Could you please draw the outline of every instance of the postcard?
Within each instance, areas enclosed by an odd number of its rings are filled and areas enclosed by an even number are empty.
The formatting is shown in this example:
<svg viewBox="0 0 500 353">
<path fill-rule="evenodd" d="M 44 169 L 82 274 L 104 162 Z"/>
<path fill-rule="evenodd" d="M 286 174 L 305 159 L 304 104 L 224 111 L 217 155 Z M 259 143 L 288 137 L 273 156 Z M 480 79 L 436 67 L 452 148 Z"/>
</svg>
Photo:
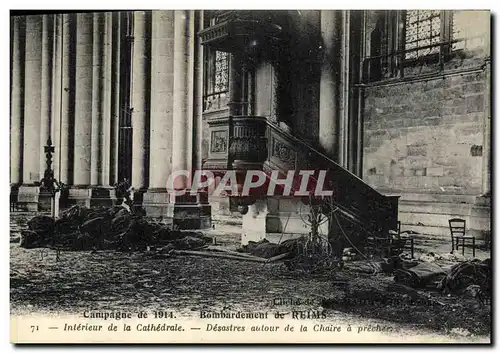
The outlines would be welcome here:
<svg viewBox="0 0 500 353">
<path fill-rule="evenodd" d="M 489 10 L 250 10 L 10 11 L 10 313 L 11 343 L 425 343 L 491 343 L 492 309 L 491 214 L 491 35 Z"/>
</svg>

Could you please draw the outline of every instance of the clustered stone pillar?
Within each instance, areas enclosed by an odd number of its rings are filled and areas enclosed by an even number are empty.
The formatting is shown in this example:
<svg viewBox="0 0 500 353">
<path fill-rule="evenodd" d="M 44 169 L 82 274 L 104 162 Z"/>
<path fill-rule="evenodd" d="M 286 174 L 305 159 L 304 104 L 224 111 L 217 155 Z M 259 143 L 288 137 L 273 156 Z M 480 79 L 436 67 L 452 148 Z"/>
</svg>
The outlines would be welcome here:
<svg viewBox="0 0 500 353">
<path fill-rule="evenodd" d="M 42 16 L 26 16 L 25 62 L 24 93 L 24 114 L 23 139 L 24 143 L 23 150 L 23 184 L 20 188 L 18 201 L 26 205 L 27 210 L 38 210 L 38 196 L 39 188 L 35 185 L 40 179 L 40 138 L 41 104 L 41 84 L 42 62 Z"/>
<path fill-rule="evenodd" d="M 172 171 L 193 171 L 193 110 L 195 39 L 195 24 L 196 20 L 195 11 L 191 10 L 186 11 L 176 10 L 174 16 L 174 65 L 173 92 Z M 203 217 L 203 210 L 198 195 L 191 195 L 188 190 L 191 186 L 190 178 L 179 177 L 174 180 L 173 187 L 177 190 L 184 190 L 188 192 L 181 196 L 172 193 L 169 199 L 168 216 L 172 218 L 174 224 L 182 228 L 197 228 L 206 227 L 210 221 L 210 217 Z"/>
<path fill-rule="evenodd" d="M 91 178 L 90 182 L 91 186 L 91 205 L 110 205 L 110 200 L 109 180 L 110 148 L 109 144 L 110 136 L 111 92 L 111 80 L 110 76 L 111 72 L 111 14 L 107 13 L 97 13 L 93 15 L 93 51 L 92 60 L 93 64 L 92 79 L 92 98 L 91 153 Z"/>
<path fill-rule="evenodd" d="M 339 164 L 345 168 L 347 168 L 348 160 L 348 152 L 349 120 L 349 77 L 350 73 L 349 62 L 350 22 L 350 10 L 341 10 L 341 44 L 339 52 L 340 52 L 340 71 L 341 75 L 340 80 L 339 105 L 339 130 L 338 157 Z"/>
<path fill-rule="evenodd" d="M 93 67 L 93 14 L 76 14 L 76 35 L 75 94 L 74 145 L 73 176 L 73 187 L 70 191 L 70 198 L 76 203 L 90 206 L 91 192 L 89 188 L 91 181 L 91 161 L 92 157 L 91 140 L 92 131 Z"/>
<path fill-rule="evenodd" d="M 22 183 L 23 159 L 23 136 L 22 129 L 24 114 L 24 84 L 23 80 L 24 76 L 24 20 L 19 17 L 14 17 L 12 21 L 12 51 L 11 55 L 12 59 L 11 88 L 11 113 L 10 146 L 10 160 L 11 164 L 10 171 L 10 183 L 17 188 Z"/>
<path fill-rule="evenodd" d="M 191 62 L 194 46 L 194 29 L 192 19 L 193 11 L 175 10 L 174 31 L 175 35 L 174 44 L 173 114 L 173 136 L 172 159 L 172 171 L 177 171 L 184 170 L 191 171 L 192 133 L 193 129 L 192 122 L 193 101 L 192 99 L 193 77 L 193 63 Z M 190 184 L 188 178 L 176 178 L 175 188 L 181 190 L 189 188 Z"/>
<path fill-rule="evenodd" d="M 112 22 L 112 13 L 105 13 L 104 32 L 103 64 L 104 70 L 102 78 L 104 102 L 102 107 L 103 111 L 103 123 L 102 142 L 103 146 L 102 153 L 102 169 L 98 179 L 98 184 L 109 189 L 110 179 L 111 157 L 111 137 L 112 93 Z"/>
<path fill-rule="evenodd" d="M 52 87 L 53 47 L 53 15 L 42 15 L 42 62 L 41 85 L 41 106 L 40 129 L 40 147 L 39 145 L 40 156 L 39 165 L 40 177 L 42 177 L 46 168 L 46 156 L 43 152 L 50 136 L 52 139 L 51 131 L 52 109 L 52 105 L 51 101 L 53 97 Z M 39 194 L 38 210 L 50 210 L 51 204 L 51 194 L 41 186 Z"/>
<path fill-rule="evenodd" d="M 102 154 L 103 144 L 103 128 L 104 108 L 104 86 L 103 82 L 104 64 L 104 47 L 103 43 L 104 37 L 104 13 L 94 14 L 93 23 L 93 61 L 92 84 L 92 93 L 91 146 L 91 179 L 90 183 L 94 187 L 98 185 L 103 166 Z"/>
<path fill-rule="evenodd" d="M 195 28 L 194 53 L 193 60 L 195 64 L 194 69 L 193 105 L 193 138 L 192 161 L 192 166 L 194 170 L 202 170 L 202 152 L 203 120 L 202 114 L 203 112 L 203 68 L 204 64 L 203 55 L 203 47 L 200 38 L 195 34 L 203 29 L 203 10 L 195 12 Z"/>
<path fill-rule="evenodd" d="M 150 124 L 150 148 L 149 187 L 148 192 L 144 195 L 143 206 L 149 216 L 156 217 L 161 217 L 167 213 L 167 206 L 169 202 L 169 197 L 166 187 L 168 177 L 171 172 L 170 158 L 172 154 L 173 94 L 174 58 L 174 11 L 169 10 L 165 11 L 153 11 L 152 16 L 151 55 L 151 101 Z"/>
<path fill-rule="evenodd" d="M 75 91 L 74 82 L 74 77 L 72 69 L 72 59 L 73 55 L 75 32 L 74 34 L 75 15 L 62 15 L 61 43 L 61 110 L 60 123 L 58 127 L 60 139 L 60 143 L 56 146 L 56 150 L 59 149 L 60 156 L 56 162 L 58 166 L 56 175 L 59 175 L 59 180 L 66 184 L 72 183 L 73 179 L 70 173 L 72 158 L 70 144 L 72 142 L 70 137 L 70 127 L 73 123 L 74 117 L 74 95 Z"/>
<path fill-rule="evenodd" d="M 119 168 L 118 164 L 119 158 L 118 152 L 119 130 L 119 121 L 121 105 L 120 98 L 120 83 L 121 79 L 120 75 L 121 41 L 121 13 L 112 13 L 112 38 L 111 79 L 111 97 L 110 136 L 110 162 L 109 181 L 112 186 L 118 181 L 118 172 Z"/>
<path fill-rule="evenodd" d="M 148 15 L 145 11 L 134 12 L 134 39 L 133 51 L 132 74 L 132 103 L 131 101 L 132 113 L 133 144 L 132 153 L 132 185 L 135 190 L 134 199 L 139 202 L 142 202 L 142 195 L 148 185 L 148 159 L 149 151 L 148 147 L 149 123 L 149 96 L 150 92 L 149 79 L 150 50 L 149 43 L 150 37 Z"/>
<path fill-rule="evenodd" d="M 195 64 L 194 69 L 193 105 L 193 136 L 192 159 L 192 167 L 195 172 L 202 170 L 202 150 L 203 128 L 203 79 L 204 55 L 203 48 L 200 37 L 195 34 L 204 28 L 204 15 L 203 10 L 195 11 L 195 30 L 194 53 L 193 60 Z M 198 193 L 198 202 L 200 205 L 200 223 L 196 226 L 200 228 L 208 228 L 211 224 L 211 207 L 208 201 L 208 193 L 202 191 Z"/>
<path fill-rule="evenodd" d="M 51 128 L 52 90 L 52 77 L 53 55 L 53 15 L 42 15 L 42 61 L 41 84 L 41 113 L 40 136 L 40 143 L 39 150 L 42 151 L 47 142 L 48 138 L 51 133 Z M 40 174 L 42 175 L 46 165 L 46 158 L 44 153 L 40 153 Z"/>
<path fill-rule="evenodd" d="M 55 151 L 53 167 L 56 178 L 69 186 L 68 204 L 95 205 L 106 200 L 108 205 L 113 193 L 110 184 L 116 182 L 118 177 L 120 116 L 123 103 L 130 96 L 132 116 L 132 185 L 141 196 L 147 189 L 152 198 L 136 201 L 146 206 L 162 206 L 147 214 L 153 216 L 171 216 L 185 227 L 199 227 L 206 220 L 203 200 L 199 196 L 172 198 L 167 191 L 167 180 L 172 170 L 201 170 L 203 53 L 201 44 L 196 35 L 203 27 L 202 11 L 174 11 L 134 12 L 131 72 L 130 81 L 124 82 L 121 69 L 122 45 L 126 39 L 120 28 L 122 14 L 98 13 L 17 17 L 12 19 L 12 34 L 11 141 L 11 184 L 21 184 L 19 201 L 32 210 L 39 209 L 40 191 L 38 185 L 45 169 L 45 155 L 42 150 L 51 135 Z M 189 189 L 191 185 L 189 180 L 182 180 L 180 190 Z"/>
<path fill-rule="evenodd" d="M 53 65 L 52 76 L 52 88 L 51 111 L 51 120 L 50 133 L 54 146 L 60 146 L 60 139 L 59 128 L 61 124 L 61 82 L 61 66 L 62 62 L 61 58 L 62 36 L 62 15 L 55 15 L 53 19 L 53 52 L 52 61 Z M 53 163 L 54 175 L 56 179 L 60 179 L 59 170 L 60 148 L 55 148 L 53 156 L 54 156 Z"/>
<path fill-rule="evenodd" d="M 337 99 L 338 93 L 338 77 L 336 72 L 338 72 L 338 58 L 337 54 L 338 48 L 338 29 L 337 11 L 329 10 L 323 10 L 321 13 L 321 30 L 323 41 L 323 50 L 324 52 L 321 71 L 320 88 L 319 129 L 319 142 L 329 157 L 337 161 L 338 159 L 338 126 L 339 128 L 338 120 L 339 116 L 338 111 L 338 103 Z"/>
</svg>

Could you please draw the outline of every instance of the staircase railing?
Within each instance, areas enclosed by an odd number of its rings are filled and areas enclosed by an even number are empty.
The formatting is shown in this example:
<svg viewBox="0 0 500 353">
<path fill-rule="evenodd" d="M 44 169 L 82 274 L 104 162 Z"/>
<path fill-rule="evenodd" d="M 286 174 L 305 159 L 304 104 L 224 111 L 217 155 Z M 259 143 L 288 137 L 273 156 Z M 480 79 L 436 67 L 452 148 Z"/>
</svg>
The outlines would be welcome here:
<svg viewBox="0 0 500 353">
<path fill-rule="evenodd" d="M 335 206 L 339 208 L 343 218 L 375 236 L 387 236 L 389 229 L 397 229 L 398 213 L 398 202 L 399 196 L 387 196 L 380 193 L 357 176 L 341 166 L 308 142 L 283 130 L 277 125 L 268 121 L 267 139 L 268 143 L 268 159 L 264 168 L 271 170 L 277 169 L 284 172 L 291 170 L 327 170 L 325 182 L 333 192 L 333 199 Z"/>
</svg>

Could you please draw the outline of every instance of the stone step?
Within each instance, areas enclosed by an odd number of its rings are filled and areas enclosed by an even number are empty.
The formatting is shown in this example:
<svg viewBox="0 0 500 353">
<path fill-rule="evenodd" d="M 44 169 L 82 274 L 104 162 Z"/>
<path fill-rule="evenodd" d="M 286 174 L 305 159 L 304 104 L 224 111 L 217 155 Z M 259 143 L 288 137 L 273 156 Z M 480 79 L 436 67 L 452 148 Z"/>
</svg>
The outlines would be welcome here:
<svg viewBox="0 0 500 353">
<path fill-rule="evenodd" d="M 473 205 L 471 204 L 461 204 L 433 202 L 401 201 L 398 206 L 399 212 L 414 212 L 418 209 L 418 213 L 427 214 L 450 215 L 462 216 L 463 215 L 470 215 Z"/>
<path fill-rule="evenodd" d="M 459 195 L 455 194 L 425 193 L 404 193 L 399 193 L 400 197 L 399 202 L 405 202 L 409 201 L 418 202 L 430 202 L 445 203 L 458 204 L 462 203 L 467 204 L 474 204 L 478 197 L 475 195 Z M 390 195 L 399 194 L 392 191 L 386 191 L 380 190 L 381 193 L 386 194 L 392 194 Z"/>
<path fill-rule="evenodd" d="M 416 212 L 412 213 L 400 212 L 398 218 L 402 225 L 407 225 L 408 227 L 419 226 L 432 227 L 445 228 L 449 234 L 449 225 L 448 220 L 453 217 L 449 215 L 445 214 L 433 214 Z"/>
</svg>

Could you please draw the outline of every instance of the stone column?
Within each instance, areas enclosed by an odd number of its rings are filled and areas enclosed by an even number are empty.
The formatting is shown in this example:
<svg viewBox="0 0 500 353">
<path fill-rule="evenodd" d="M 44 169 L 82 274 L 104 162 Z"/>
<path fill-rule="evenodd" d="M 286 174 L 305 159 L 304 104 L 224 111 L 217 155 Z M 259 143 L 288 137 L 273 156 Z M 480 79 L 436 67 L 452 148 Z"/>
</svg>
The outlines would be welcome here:
<svg viewBox="0 0 500 353">
<path fill-rule="evenodd" d="M 23 185 L 19 190 L 19 202 L 24 205 L 27 209 L 36 211 L 38 208 L 38 196 L 39 188 L 34 184 L 40 181 L 41 177 L 40 170 L 40 130 L 41 108 L 41 88 L 42 66 L 42 16 L 35 15 L 26 17 L 26 37 L 25 60 L 25 79 L 24 83 L 25 91 L 24 118 L 24 134 L 23 138 L 24 142 L 23 153 Z"/>
<path fill-rule="evenodd" d="M 150 64 L 150 15 L 143 11 L 138 11 L 134 13 L 134 24 L 133 28 L 134 34 L 133 54 L 132 63 L 132 100 L 131 104 L 132 110 L 132 146 L 132 185 L 135 189 L 134 198 L 134 203 L 142 203 L 142 194 L 148 186 L 148 176 L 149 168 L 148 164 L 149 154 L 149 140 L 148 142 L 149 128 Z"/>
<path fill-rule="evenodd" d="M 203 122 L 203 68 L 204 64 L 203 55 L 203 47 L 200 38 L 195 34 L 203 29 L 203 10 L 196 11 L 195 21 L 194 57 L 193 59 L 195 64 L 194 68 L 193 113 L 193 139 L 192 162 L 192 166 L 194 170 L 201 170 L 202 166 L 202 154 Z"/>
<path fill-rule="evenodd" d="M 105 14 L 104 34 L 103 65 L 104 70 L 103 75 L 103 89 L 104 93 L 103 112 L 103 133 L 102 166 L 102 171 L 100 175 L 99 184 L 102 186 L 110 186 L 110 166 L 111 160 L 110 156 L 111 152 L 111 120 L 112 78 L 112 29 L 113 31 L 112 22 L 112 13 L 109 12 Z"/>
<path fill-rule="evenodd" d="M 184 170 L 191 171 L 192 161 L 192 142 L 193 122 L 192 118 L 193 106 L 193 97 L 192 93 L 193 87 L 193 63 L 192 63 L 194 44 L 194 30 L 193 11 L 176 10 L 174 24 L 175 28 L 174 51 L 174 69 L 173 92 L 173 135 L 172 158 L 172 171 Z M 190 187 L 188 181 L 184 179 L 178 178 L 179 183 L 176 185 L 176 189 L 185 189 Z"/>
<path fill-rule="evenodd" d="M 74 122 L 75 87 L 74 66 L 74 52 L 75 26 L 74 15 L 62 15 L 61 42 L 61 109 L 59 132 L 60 142 L 55 148 L 59 147 L 60 151 L 58 174 L 59 180 L 66 184 L 73 183 L 73 176 L 70 172 L 72 163 L 72 146 L 69 145 L 73 142 L 73 133 L 70 128 Z"/>
<path fill-rule="evenodd" d="M 113 25 L 112 42 L 112 55 L 111 82 L 112 80 L 111 89 L 112 90 L 111 97 L 111 110 L 110 133 L 110 184 L 113 185 L 118 181 L 118 162 L 119 158 L 118 153 L 118 143 L 120 108 L 120 62 L 121 40 L 121 32 L 120 13 L 113 13 L 112 16 Z"/>
<path fill-rule="evenodd" d="M 198 64 L 195 61 L 195 26 L 196 18 L 194 10 L 182 11 L 175 10 L 174 31 L 175 35 L 174 44 L 174 75 L 173 98 L 173 134 L 172 157 L 172 171 L 185 170 L 191 172 L 193 168 L 192 162 L 193 138 L 194 66 Z M 167 216 L 172 219 L 173 224 L 185 229 L 194 228 L 205 228 L 210 226 L 209 221 L 202 213 L 202 208 L 198 195 L 192 195 L 188 192 L 182 196 L 171 195 Z M 190 180 L 183 178 L 177 178 L 174 186 L 176 190 L 185 190 L 191 187 Z"/>
<path fill-rule="evenodd" d="M 349 117 L 349 74 L 349 63 L 350 21 L 350 10 L 341 10 L 341 35 L 340 58 L 340 71 L 341 75 L 340 79 L 339 102 L 339 141 L 338 146 L 339 164 L 345 168 L 347 168 L 348 160 L 348 155 Z"/>
<path fill-rule="evenodd" d="M 59 167 L 60 165 L 60 139 L 61 111 L 61 92 L 62 82 L 61 77 L 62 58 L 61 54 L 62 42 L 62 14 L 56 14 L 53 19 L 53 55 L 52 60 L 53 64 L 52 77 L 52 88 L 51 111 L 51 135 L 55 150 L 53 156 L 53 165 L 55 179 L 60 179 Z"/>
<path fill-rule="evenodd" d="M 110 100 L 110 54 L 108 53 L 109 41 L 108 37 L 110 32 L 108 14 L 104 13 L 97 13 L 93 15 L 93 64 L 92 87 L 92 124 L 91 128 L 92 132 L 91 139 L 91 184 L 92 188 L 91 205 L 111 205 L 110 189 L 105 187 L 109 182 L 109 169 L 107 166 L 109 154 L 109 148 Z"/>
<path fill-rule="evenodd" d="M 173 88 L 174 66 L 174 10 L 153 11 L 152 16 L 151 55 L 151 90 L 150 145 L 149 184 L 148 192 L 144 196 L 143 205 L 148 215 L 152 217 L 164 217 L 167 213 L 167 207 L 169 200 L 166 188 L 167 181 L 171 171 L 173 111 Z"/>
<path fill-rule="evenodd" d="M 11 19 L 11 36 L 12 40 L 11 59 L 11 81 L 10 132 L 10 199 L 16 202 L 19 200 L 19 188 L 22 182 L 23 176 L 23 129 L 22 129 L 24 117 L 24 68 L 25 60 L 24 56 L 25 42 L 25 26 L 24 19 L 16 16 Z"/>
<path fill-rule="evenodd" d="M 204 17 L 203 10 L 195 11 L 194 46 L 194 76 L 193 99 L 193 136 L 192 159 L 192 169 L 195 171 L 202 171 L 202 150 L 203 128 L 203 76 L 204 60 L 203 47 L 201 44 L 201 38 L 197 35 L 204 27 Z M 208 193 L 203 191 L 197 194 L 200 207 L 200 228 L 207 228 L 211 226 L 211 207 L 208 201 Z"/>
<path fill-rule="evenodd" d="M 323 42 L 323 50 L 324 52 L 321 70 L 320 89 L 319 126 L 319 141 L 321 146 L 330 158 L 338 162 L 338 145 L 339 141 L 338 130 L 339 125 L 338 120 L 338 78 L 337 74 L 338 70 L 338 47 L 337 42 L 339 34 L 337 28 L 338 28 L 337 11 L 329 10 L 321 10 L 321 30 Z"/>
<path fill-rule="evenodd" d="M 91 183 L 91 161 L 92 157 L 91 150 L 92 123 L 93 75 L 93 14 L 83 13 L 76 14 L 76 66 L 75 88 L 74 151 L 74 162 L 73 166 L 74 186 L 70 193 L 70 197 L 74 202 L 90 206 L 91 191 L 89 187 Z"/>
<path fill-rule="evenodd" d="M 24 54 L 24 32 L 25 28 L 23 18 L 17 16 L 12 19 L 12 34 L 11 91 L 11 104 L 10 109 L 11 115 L 10 138 L 10 159 L 11 163 L 10 170 L 10 183 L 18 186 L 22 183 L 23 177 L 23 164 L 23 130 L 22 130 L 24 115 L 24 65 L 25 61 Z"/>
<path fill-rule="evenodd" d="M 44 147 L 47 143 L 47 139 L 51 133 L 52 107 L 52 82 L 53 50 L 53 15 L 42 15 L 42 62 L 41 85 L 41 113 L 40 136 L 40 151 L 43 151 Z M 46 166 L 46 158 L 44 153 L 40 153 L 40 172 L 42 176 Z"/>
<path fill-rule="evenodd" d="M 52 119 L 52 102 L 53 94 L 52 90 L 53 44 L 53 15 L 42 15 L 42 62 L 41 85 L 41 112 L 40 133 L 40 144 L 39 148 L 40 152 L 40 178 L 43 177 L 46 166 L 46 157 L 43 152 L 49 137 L 53 140 L 51 135 Z M 51 195 L 44 188 L 40 188 L 38 210 L 50 211 L 51 207 Z"/>
<path fill-rule="evenodd" d="M 92 94 L 91 145 L 91 184 L 93 188 L 100 184 L 103 164 L 102 156 L 103 144 L 103 133 L 104 105 L 104 84 L 103 80 L 104 70 L 104 22 L 105 18 L 103 13 L 93 14 L 93 51 Z"/>
</svg>

